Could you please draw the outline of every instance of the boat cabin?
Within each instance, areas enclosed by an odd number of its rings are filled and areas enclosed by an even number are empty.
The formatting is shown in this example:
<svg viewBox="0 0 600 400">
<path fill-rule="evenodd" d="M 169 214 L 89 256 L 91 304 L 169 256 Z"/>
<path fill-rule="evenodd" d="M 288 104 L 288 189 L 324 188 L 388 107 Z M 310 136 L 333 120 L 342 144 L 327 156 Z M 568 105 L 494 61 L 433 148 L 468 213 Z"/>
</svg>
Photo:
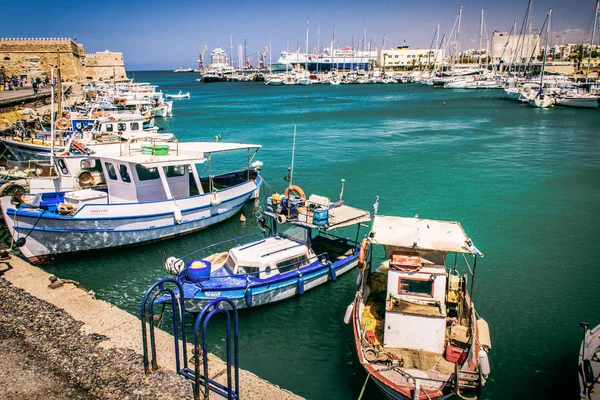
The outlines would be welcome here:
<svg viewBox="0 0 600 400">
<path fill-rule="evenodd" d="M 316 260 L 312 251 L 305 243 L 293 239 L 284 235 L 273 236 L 260 241 L 236 247 L 230 250 L 224 265 L 235 275 L 246 274 L 253 278 L 267 279 L 305 266 Z"/>
<path fill-rule="evenodd" d="M 374 220 L 371 237 L 372 243 L 384 246 L 386 260 L 380 268 L 387 269 L 387 280 L 385 284 L 385 300 L 383 342 L 385 348 L 423 351 L 438 354 L 445 354 L 447 361 L 464 355 L 471 344 L 472 309 L 466 289 L 467 278 L 459 275 L 456 266 L 459 253 L 480 254 L 466 235 L 459 223 L 411 218 L 389 217 L 377 216 Z M 450 252 L 455 255 L 453 268 L 447 268 L 447 256 Z M 386 276 L 376 273 L 372 275 Z"/>
</svg>

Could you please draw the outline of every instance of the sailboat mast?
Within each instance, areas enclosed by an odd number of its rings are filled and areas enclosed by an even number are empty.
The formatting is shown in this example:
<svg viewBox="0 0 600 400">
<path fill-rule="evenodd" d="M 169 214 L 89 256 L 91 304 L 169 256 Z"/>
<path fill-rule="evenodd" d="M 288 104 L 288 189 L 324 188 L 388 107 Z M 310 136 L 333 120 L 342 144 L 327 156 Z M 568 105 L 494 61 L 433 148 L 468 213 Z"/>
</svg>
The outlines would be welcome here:
<svg viewBox="0 0 600 400">
<path fill-rule="evenodd" d="M 338 64 L 334 64 L 335 55 L 334 51 L 335 41 L 335 23 L 333 26 L 333 32 L 331 50 L 331 54 L 332 68 Z M 338 65 L 336 69 L 340 69 Z"/>
<path fill-rule="evenodd" d="M 306 54 L 305 69 L 307 73 L 308 71 L 308 57 L 309 51 L 308 47 L 309 41 L 309 34 L 308 30 L 309 26 L 309 21 L 307 18 L 306 25 Z"/>
<path fill-rule="evenodd" d="M 455 55 L 458 56 L 459 46 L 459 37 L 461 21 L 463 6 L 460 6 L 458 18 L 458 24 L 456 34 L 455 51 Z"/>
<path fill-rule="evenodd" d="M 540 90 L 544 89 L 543 88 L 543 84 L 544 74 L 546 62 L 548 47 L 548 39 L 550 35 L 550 26 L 551 22 L 552 8 L 549 9 L 546 31 L 546 35 L 544 49 L 544 53 L 542 66 L 541 75 L 540 86 Z"/>
<path fill-rule="evenodd" d="M 595 11 L 594 23 L 592 29 L 592 35 L 591 39 L 590 46 L 588 61 L 586 75 L 586 85 L 588 82 L 588 78 L 590 69 L 591 59 L 592 50 L 595 37 L 595 32 L 597 24 L 597 19 L 599 11 L 600 0 L 597 0 L 596 4 Z"/>
<path fill-rule="evenodd" d="M 317 71 L 319 71 L 320 67 L 319 63 L 320 51 L 320 27 L 318 27 L 318 33 L 317 50 Z"/>
<path fill-rule="evenodd" d="M 478 68 L 482 67 L 481 66 L 481 52 L 482 44 L 483 26 L 484 14 L 484 10 L 483 8 L 481 13 L 480 30 L 479 40 L 478 57 Z"/>
<path fill-rule="evenodd" d="M 269 36 L 269 68 L 272 75 L 272 47 L 271 36 Z"/>
</svg>

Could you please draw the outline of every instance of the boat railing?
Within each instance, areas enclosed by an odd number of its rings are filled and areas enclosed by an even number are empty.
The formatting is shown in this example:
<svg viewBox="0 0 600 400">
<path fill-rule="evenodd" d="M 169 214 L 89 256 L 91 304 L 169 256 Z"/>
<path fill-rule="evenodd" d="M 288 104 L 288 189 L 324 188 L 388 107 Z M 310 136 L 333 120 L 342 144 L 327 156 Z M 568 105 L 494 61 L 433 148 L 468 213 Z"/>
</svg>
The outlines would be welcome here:
<svg viewBox="0 0 600 400">
<path fill-rule="evenodd" d="M 258 232 L 256 233 L 239 237 L 216 243 L 210 245 L 193 251 L 185 255 L 178 258 L 177 261 L 186 261 L 192 256 L 200 254 L 206 254 L 207 256 L 212 254 L 219 253 L 223 251 L 228 251 L 232 248 L 241 245 L 254 241 L 255 241 L 264 236 L 264 232 Z"/>
</svg>

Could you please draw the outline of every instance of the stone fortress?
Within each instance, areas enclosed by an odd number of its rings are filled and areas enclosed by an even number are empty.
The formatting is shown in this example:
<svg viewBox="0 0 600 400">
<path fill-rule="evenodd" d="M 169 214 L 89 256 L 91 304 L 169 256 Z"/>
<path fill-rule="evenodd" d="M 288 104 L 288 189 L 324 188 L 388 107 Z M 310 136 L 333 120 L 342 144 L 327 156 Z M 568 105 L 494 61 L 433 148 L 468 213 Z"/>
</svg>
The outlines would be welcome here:
<svg viewBox="0 0 600 400">
<path fill-rule="evenodd" d="M 20 77 L 34 78 L 39 77 L 50 77 L 51 71 L 51 66 L 57 66 L 60 58 L 61 76 L 64 81 L 73 82 L 127 80 L 122 53 L 106 51 L 92 54 L 86 54 L 82 44 L 76 42 L 70 38 L 1 38 L 0 43 L 0 66 L 4 67 L 7 76 L 16 75 Z"/>
</svg>

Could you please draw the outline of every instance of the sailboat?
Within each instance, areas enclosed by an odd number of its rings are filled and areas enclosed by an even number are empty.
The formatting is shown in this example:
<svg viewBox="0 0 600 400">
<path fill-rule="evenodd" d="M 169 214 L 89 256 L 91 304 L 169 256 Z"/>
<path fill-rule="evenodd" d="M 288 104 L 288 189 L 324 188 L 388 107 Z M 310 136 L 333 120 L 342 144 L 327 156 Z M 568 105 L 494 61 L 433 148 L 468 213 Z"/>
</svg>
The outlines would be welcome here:
<svg viewBox="0 0 600 400">
<path fill-rule="evenodd" d="M 557 97 L 556 101 L 558 105 L 571 107 L 584 108 L 597 108 L 600 101 L 600 97 L 591 94 L 574 91 L 568 91 L 564 94 Z M 589 73 L 591 61 L 591 57 L 595 34 L 595 26 L 596 28 L 600 4 L 600 0 L 597 0 L 595 7 L 595 14 L 591 40 L 586 76 L 586 85 L 588 85 L 589 80 Z M 588 90 L 590 89 L 589 85 Z"/>
<path fill-rule="evenodd" d="M 553 106 L 555 103 L 554 97 L 550 94 L 544 92 L 544 77 L 548 48 L 548 40 L 550 33 L 550 28 L 552 12 L 552 8 L 550 7 L 546 22 L 546 34 L 542 67 L 541 71 L 540 86 L 540 90 L 537 95 L 537 96 L 529 100 L 529 105 L 538 108 L 547 108 Z"/>
</svg>

